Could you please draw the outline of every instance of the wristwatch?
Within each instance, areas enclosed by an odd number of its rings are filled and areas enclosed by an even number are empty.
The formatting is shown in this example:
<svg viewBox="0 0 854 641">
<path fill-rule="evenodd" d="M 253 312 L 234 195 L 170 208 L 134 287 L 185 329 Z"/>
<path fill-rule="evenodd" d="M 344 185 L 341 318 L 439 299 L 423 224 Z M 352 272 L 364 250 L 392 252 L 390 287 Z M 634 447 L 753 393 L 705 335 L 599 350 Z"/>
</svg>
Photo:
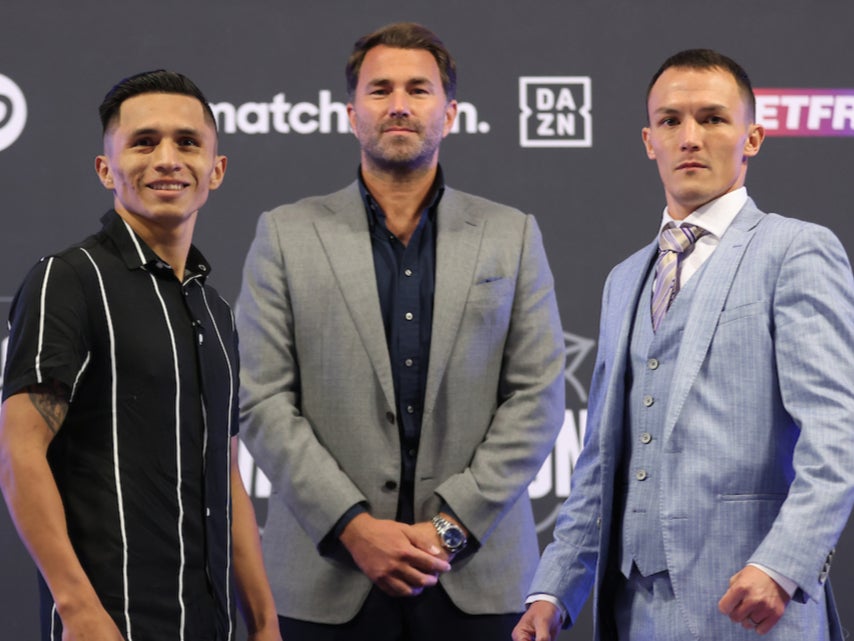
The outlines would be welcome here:
<svg viewBox="0 0 854 641">
<path fill-rule="evenodd" d="M 432 522 L 436 530 L 443 548 L 450 553 L 456 553 L 462 550 L 467 544 L 467 539 L 462 529 L 453 523 L 444 518 L 439 515 L 433 517 Z"/>
</svg>

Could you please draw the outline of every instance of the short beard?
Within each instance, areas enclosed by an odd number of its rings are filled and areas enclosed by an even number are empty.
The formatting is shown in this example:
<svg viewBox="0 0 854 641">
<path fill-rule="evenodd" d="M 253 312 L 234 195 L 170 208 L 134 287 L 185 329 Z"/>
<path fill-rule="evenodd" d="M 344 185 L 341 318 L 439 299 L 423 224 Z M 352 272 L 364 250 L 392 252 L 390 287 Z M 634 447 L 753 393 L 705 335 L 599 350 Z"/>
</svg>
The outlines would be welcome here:
<svg viewBox="0 0 854 641">
<path fill-rule="evenodd" d="M 394 174 L 404 174 L 416 172 L 430 167 L 442 138 L 440 132 L 428 132 L 426 136 L 420 140 L 418 148 L 407 146 L 372 144 L 362 148 L 363 153 L 377 169 Z M 407 122 L 407 126 L 413 127 L 414 131 L 419 135 L 425 132 L 424 127 Z"/>
</svg>

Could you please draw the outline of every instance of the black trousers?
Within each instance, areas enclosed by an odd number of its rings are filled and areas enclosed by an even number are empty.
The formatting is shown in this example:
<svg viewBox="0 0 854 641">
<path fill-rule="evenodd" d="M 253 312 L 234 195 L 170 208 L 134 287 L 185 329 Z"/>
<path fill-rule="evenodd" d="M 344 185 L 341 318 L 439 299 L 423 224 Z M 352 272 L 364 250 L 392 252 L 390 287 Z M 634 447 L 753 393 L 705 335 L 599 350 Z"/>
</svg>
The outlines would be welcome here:
<svg viewBox="0 0 854 641">
<path fill-rule="evenodd" d="M 511 633 L 522 613 L 513 613 L 493 615 L 473 615 L 464 613 L 455 606 L 440 585 L 427 589 L 419 596 L 408 598 L 392 598 L 374 586 L 360 612 L 349 622 L 339 625 L 319 624 L 280 616 L 279 620 L 282 637 L 287 641 L 434 641 L 452 638 L 470 641 L 510 641 Z"/>
</svg>

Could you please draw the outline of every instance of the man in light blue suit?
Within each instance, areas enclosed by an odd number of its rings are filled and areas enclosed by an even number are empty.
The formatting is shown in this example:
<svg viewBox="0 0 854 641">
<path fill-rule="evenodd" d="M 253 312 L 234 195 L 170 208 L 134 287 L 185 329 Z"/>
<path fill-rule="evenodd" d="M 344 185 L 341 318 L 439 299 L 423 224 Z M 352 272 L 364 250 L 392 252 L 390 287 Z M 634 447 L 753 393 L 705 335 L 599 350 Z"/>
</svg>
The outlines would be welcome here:
<svg viewBox="0 0 854 641">
<path fill-rule="evenodd" d="M 513 632 L 514 641 L 554 640 L 561 626 L 572 625 L 593 587 L 595 639 L 640 641 L 737 640 L 760 634 L 780 641 L 843 639 L 843 633 L 827 577 L 834 548 L 854 503 L 854 285 L 845 250 L 825 227 L 759 211 L 744 189 L 748 159 L 758 154 L 765 132 L 754 120 L 754 97 L 747 75 L 734 61 L 711 50 L 688 50 L 669 58 L 654 76 L 648 89 L 649 126 L 642 130 L 648 156 L 657 162 L 667 200 L 658 239 L 614 268 L 604 289 L 599 346 L 592 387 L 585 444 L 573 475 L 573 485 L 530 589 L 529 608 Z"/>
</svg>

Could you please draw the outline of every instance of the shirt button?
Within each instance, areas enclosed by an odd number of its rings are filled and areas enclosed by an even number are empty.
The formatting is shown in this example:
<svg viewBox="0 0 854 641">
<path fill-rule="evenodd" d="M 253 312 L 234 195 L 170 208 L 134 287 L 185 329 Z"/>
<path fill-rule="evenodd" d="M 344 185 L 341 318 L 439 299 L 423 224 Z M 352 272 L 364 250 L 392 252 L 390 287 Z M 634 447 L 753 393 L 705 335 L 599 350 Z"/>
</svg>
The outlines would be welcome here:
<svg viewBox="0 0 854 641">
<path fill-rule="evenodd" d="M 395 481 L 391 480 L 387 480 L 384 484 L 385 489 L 390 490 L 394 490 L 397 488 L 397 484 Z"/>
<path fill-rule="evenodd" d="M 412 414 L 416 411 L 415 410 L 414 406 L 410 405 L 407 405 L 406 408 L 407 413 Z"/>
<path fill-rule="evenodd" d="M 386 419 L 390 424 L 394 424 L 395 422 L 395 418 L 394 414 L 390 411 L 386 413 Z"/>
<path fill-rule="evenodd" d="M 206 516 L 209 517 L 211 513 L 211 512 L 210 508 L 206 508 Z"/>
<path fill-rule="evenodd" d="M 407 321 L 409 321 L 413 320 L 414 316 L 411 312 L 407 312 L 404 316 Z"/>
<path fill-rule="evenodd" d="M 658 360 L 654 358 L 650 358 L 647 362 L 648 368 L 651 370 L 656 370 L 659 366 L 659 362 Z"/>
<path fill-rule="evenodd" d="M 641 443 L 646 444 L 650 443 L 652 440 L 652 436 L 649 432 L 645 432 L 641 434 L 640 439 Z"/>
<path fill-rule="evenodd" d="M 413 271 L 411 269 L 407 268 L 404 271 L 404 275 L 408 277 L 412 275 L 413 273 Z"/>
<path fill-rule="evenodd" d="M 650 407 L 654 404 L 654 400 L 653 396 L 649 395 L 648 395 L 643 398 L 643 403 L 645 407 Z"/>
<path fill-rule="evenodd" d="M 638 481 L 642 481 L 646 480 L 648 476 L 646 471 L 642 469 L 636 472 L 635 477 Z"/>
<path fill-rule="evenodd" d="M 410 367 L 412 366 L 414 362 L 413 359 L 409 358 L 408 358 L 406 359 L 405 359 L 404 363 L 406 367 Z"/>
</svg>

